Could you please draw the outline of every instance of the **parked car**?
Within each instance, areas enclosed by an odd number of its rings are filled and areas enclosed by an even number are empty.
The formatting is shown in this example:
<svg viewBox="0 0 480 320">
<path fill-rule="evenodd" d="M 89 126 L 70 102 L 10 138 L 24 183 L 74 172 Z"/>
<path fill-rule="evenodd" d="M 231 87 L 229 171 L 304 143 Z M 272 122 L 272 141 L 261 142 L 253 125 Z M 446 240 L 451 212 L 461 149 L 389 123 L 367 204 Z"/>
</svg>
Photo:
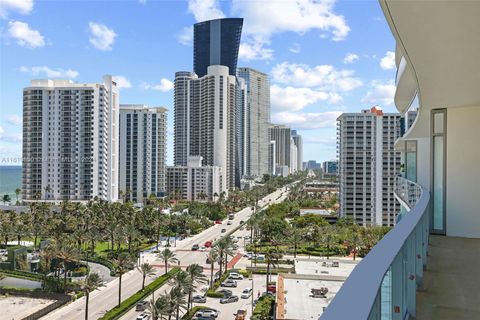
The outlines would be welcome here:
<svg viewBox="0 0 480 320">
<path fill-rule="evenodd" d="M 6 249 L 0 249 L 0 256 L 5 255 L 9 254 L 8 253 L 8 250 Z"/>
<path fill-rule="evenodd" d="M 192 302 L 199 303 L 206 303 L 206 297 L 204 296 L 198 295 L 196 295 L 192 297 Z"/>
<path fill-rule="evenodd" d="M 231 272 L 228 277 L 228 279 L 237 280 L 243 280 L 243 276 L 240 274 L 236 272 Z"/>
<path fill-rule="evenodd" d="M 217 311 L 213 309 L 204 309 L 199 311 L 194 315 L 197 317 L 204 317 L 217 318 L 218 316 L 218 311 Z"/>
<path fill-rule="evenodd" d="M 231 290 L 225 289 L 221 289 L 216 292 L 218 293 L 222 293 L 224 298 L 227 297 L 233 296 L 231 295 L 233 294 Z"/>
<path fill-rule="evenodd" d="M 217 220 L 216 219 L 215 224 L 222 224 L 222 220 Z"/>
<path fill-rule="evenodd" d="M 254 258 L 258 261 L 264 261 L 265 260 L 265 256 L 263 255 L 258 255 Z"/>
<path fill-rule="evenodd" d="M 247 311 L 245 310 L 240 309 L 233 315 L 235 316 L 235 320 L 245 320 L 246 318 Z"/>
<path fill-rule="evenodd" d="M 136 317 L 136 320 L 148 320 L 150 319 L 150 315 L 146 313 L 142 313 Z"/>
<path fill-rule="evenodd" d="M 243 224 L 244 222 L 242 219 L 239 223 L 239 224 Z"/>
<path fill-rule="evenodd" d="M 147 308 L 148 302 L 146 301 L 141 301 L 136 304 L 136 309 L 134 310 L 139 311 L 145 311 Z"/>
<path fill-rule="evenodd" d="M 227 225 L 232 225 L 233 223 L 230 219 L 227 223 Z"/>
<path fill-rule="evenodd" d="M 193 245 L 191 250 L 194 251 L 195 251 L 199 250 L 199 244 L 195 244 Z"/>
<path fill-rule="evenodd" d="M 267 292 L 276 293 L 276 285 L 274 284 L 269 284 L 267 287 Z"/>
<path fill-rule="evenodd" d="M 206 247 L 204 246 L 200 246 L 199 251 L 203 252 L 206 251 Z"/>
<path fill-rule="evenodd" d="M 225 233 L 226 231 L 226 229 L 224 227 L 222 230 L 221 228 L 221 233 Z"/>
<path fill-rule="evenodd" d="M 248 252 L 247 252 L 242 256 L 248 258 L 250 260 L 252 258 L 253 254 L 254 253 Z"/>
<path fill-rule="evenodd" d="M 206 241 L 204 244 L 205 247 L 208 248 L 212 247 L 212 241 L 210 240 L 211 241 Z"/>
<path fill-rule="evenodd" d="M 222 288 L 223 287 L 237 287 L 237 283 L 236 281 L 231 279 L 228 279 L 221 283 Z"/>
<path fill-rule="evenodd" d="M 241 298 L 243 299 L 247 299 L 251 296 L 253 292 L 252 288 L 246 288 L 242 291 Z"/>
<path fill-rule="evenodd" d="M 224 298 L 220 299 L 220 303 L 223 304 L 235 302 L 239 301 L 239 297 L 237 296 L 231 296 L 227 298 Z"/>
</svg>

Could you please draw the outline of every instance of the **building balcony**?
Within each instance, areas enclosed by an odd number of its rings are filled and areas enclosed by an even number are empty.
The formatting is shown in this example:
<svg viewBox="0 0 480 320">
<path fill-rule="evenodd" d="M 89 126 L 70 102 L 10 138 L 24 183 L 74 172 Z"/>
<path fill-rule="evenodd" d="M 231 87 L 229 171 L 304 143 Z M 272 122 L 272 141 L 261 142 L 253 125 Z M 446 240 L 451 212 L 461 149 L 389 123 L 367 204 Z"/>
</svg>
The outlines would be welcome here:
<svg viewBox="0 0 480 320">
<path fill-rule="evenodd" d="M 406 112 L 411 105 L 415 98 L 417 91 L 417 87 L 415 78 L 404 56 L 402 56 L 397 70 L 396 81 L 396 89 L 394 98 L 395 104 L 398 110 L 402 114 Z"/>
</svg>

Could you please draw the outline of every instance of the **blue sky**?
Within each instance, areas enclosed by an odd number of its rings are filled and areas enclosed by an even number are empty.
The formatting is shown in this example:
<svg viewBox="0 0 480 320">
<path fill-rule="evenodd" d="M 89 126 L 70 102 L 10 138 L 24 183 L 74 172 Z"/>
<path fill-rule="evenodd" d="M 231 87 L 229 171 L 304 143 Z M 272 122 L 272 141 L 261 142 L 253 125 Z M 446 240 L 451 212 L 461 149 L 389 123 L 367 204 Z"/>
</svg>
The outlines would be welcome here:
<svg viewBox="0 0 480 320">
<path fill-rule="evenodd" d="M 192 70 L 192 26 L 195 22 L 221 17 L 241 17 L 245 19 L 238 65 L 255 68 L 269 74 L 271 79 L 272 122 L 288 124 L 304 136 L 304 161 L 311 159 L 321 161 L 334 159 L 336 154 L 336 139 L 335 119 L 341 112 L 356 112 L 374 105 L 379 105 L 388 111 L 394 111 L 393 103 L 395 67 L 393 57 L 394 41 L 377 1 L 289 0 L 274 1 L 210 0 L 77 1 L 0 0 L 0 161 L 5 165 L 5 157 L 21 158 L 22 89 L 34 78 L 70 78 L 79 82 L 100 82 L 103 74 L 114 74 L 121 85 L 121 103 L 141 103 L 153 106 L 164 106 L 169 109 L 168 164 L 172 162 L 173 79 L 175 71 Z"/>
</svg>

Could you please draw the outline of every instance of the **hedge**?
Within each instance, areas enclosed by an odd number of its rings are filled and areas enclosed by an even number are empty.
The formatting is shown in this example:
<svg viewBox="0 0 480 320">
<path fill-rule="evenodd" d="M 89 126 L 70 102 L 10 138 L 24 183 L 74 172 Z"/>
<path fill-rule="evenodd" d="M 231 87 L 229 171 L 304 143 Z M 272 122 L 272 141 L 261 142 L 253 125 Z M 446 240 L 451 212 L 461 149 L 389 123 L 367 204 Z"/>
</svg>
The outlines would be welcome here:
<svg viewBox="0 0 480 320">
<path fill-rule="evenodd" d="M 293 267 L 291 268 L 270 268 L 269 272 L 270 274 L 287 273 L 292 273 L 294 272 L 294 268 Z M 251 271 L 254 274 L 266 274 L 267 272 L 267 268 L 265 267 L 247 267 L 247 270 Z"/>
<path fill-rule="evenodd" d="M 196 306 L 189 310 L 189 312 L 184 315 L 181 319 L 182 320 L 191 320 L 196 313 L 201 310 L 210 309 L 212 309 L 211 308 L 203 306 Z"/>
<path fill-rule="evenodd" d="M 273 309 L 275 301 L 275 297 L 267 296 L 263 296 L 259 298 L 258 303 L 257 303 L 253 312 L 252 320 L 265 320 L 270 319 L 270 315 L 273 313 Z"/>
<path fill-rule="evenodd" d="M 223 298 L 223 294 L 221 293 L 216 292 L 216 291 L 220 286 L 221 283 L 227 279 L 231 270 L 228 270 L 230 271 L 224 273 L 220 278 L 219 280 L 215 281 L 211 289 L 208 289 L 206 295 L 208 297 L 219 298 Z"/>
<path fill-rule="evenodd" d="M 42 281 L 44 277 L 40 274 L 24 271 L 16 270 L 12 270 L 2 269 L 1 271 L 0 269 L 0 274 L 4 274 L 5 275 L 23 279 L 37 281 Z"/>
<path fill-rule="evenodd" d="M 119 305 L 108 311 L 99 319 L 107 320 L 111 320 L 120 318 L 124 314 L 134 307 L 137 303 L 145 298 L 164 284 L 175 274 L 181 270 L 179 267 L 175 267 L 168 272 L 168 273 L 161 276 L 145 287 L 144 290 L 140 290 L 125 300 Z"/>
</svg>

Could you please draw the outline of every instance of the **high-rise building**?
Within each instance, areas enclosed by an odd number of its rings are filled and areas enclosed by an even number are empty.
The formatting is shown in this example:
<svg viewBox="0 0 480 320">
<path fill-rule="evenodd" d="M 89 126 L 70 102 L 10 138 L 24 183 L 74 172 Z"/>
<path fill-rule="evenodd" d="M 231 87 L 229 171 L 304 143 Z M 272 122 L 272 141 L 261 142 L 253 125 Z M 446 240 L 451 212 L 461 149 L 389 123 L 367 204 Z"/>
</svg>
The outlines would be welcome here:
<svg viewBox="0 0 480 320">
<path fill-rule="evenodd" d="M 295 171 L 302 171 L 303 169 L 302 165 L 303 163 L 303 141 L 302 136 L 298 134 L 296 130 L 291 131 L 293 142 L 295 144 L 296 150 L 296 163 L 297 163 Z"/>
<path fill-rule="evenodd" d="M 268 75 L 252 68 L 240 67 L 237 72 L 238 77 L 245 81 L 246 94 L 245 131 L 244 136 L 244 153 L 246 167 L 243 174 L 250 177 L 259 177 L 269 172 L 268 157 L 269 139 L 268 132 L 268 128 L 270 121 L 270 87 Z"/>
<path fill-rule="evenodd" d="M 236 155 L 235 137 L 236 131 L 236 77 L 229 75 L 228 67 L 216 65 L 209 66 L 207 75 L 199 78 L 194 74 L 183 72 L 177 72 L 175 81 L 174 144 L 174 165 L 187 166 L 188 156 L 201 156 L 205 166 L 217 166 L 222 168 L 222 175 L 221 190 L 227 190 L 235 185 Z"/>
<path fill-rule="evenodd" d="M 290 173 L 294 173 L 296 172 L 298 167 L 297 160 L 298 154 L 297 147 L 293 138 L 294 137 L 291 137 L 290 144 L 290 158 L 289 171 Z"/>
<path fill-rule="evenodd" d="M 228 67 L 230 75 L 235 76 L 236 72 L 239 47 L 243 22 L 243 18 L 223 18 L 196 23 L 194 26 L 194 51 L 193 62 L 195 74 L 200 77 L 207 75 L 209 66 L 214 65 L 222 65 Z"/>
<path fill-rule="evenodd" d="M 49 201 L 87 201 L 96 198 L 115 202 L 118 198 L 118 144 L 119 94 L 117 85 L 108 74 L 101 83 L 76 83 L 70 80 L 32 80 L 31 85 L 23 89 L 23 168 L 22 199 L 27 201 L 38 199 Z"/>
<path fill-rule="evenodd" d="M 317 163 L 316 160 L 310 160 L 306 162 L 304 162 L 305 170 L 320 170 L 321 168 L 321 163 Z"/>
<path fill-rule="evenodd" d="M 357 223 L 364 225 L 382 225 L 391 226 L 395 224 L 396 215 L 400 209 L 399 203 L 394 196 L 394 182 L 400 171 L 401 154 L 394 149 L 394 144 L 400 134 L 400 113 L 385 113 L 378 107 L 374 107 L 369 110 L 364 110 L 360 113 L 344 113 L 337 119 L 338 125 L 339 168 L 340 178 L 340 215 L 353 218 Z"/>
<path fill-rule="evenodd" d="M 164 196 L 165 192 L 166 139 L 167 115 L 167 109 L 161 107 L 153 108 L 143 105 L 121 105 L 120 106 L 120 175 L 119 186 L 121 191 L 125 193 L 125 198 L 137 203 L 142 203 L 152 194 L 157 197 Z"/>
<path fill-rule="evenodd" d="M 268 164 L 269 164 L 268 168 L 269 172 L 267 172 L 271 175 L 276 175 L 276 144 L 275 140 L 271 140 L 269 144 L 268 155 Z"/>
<path fill-rule="evenodd" d="M 269 137 L 270 141 L 275 141 L 275 163 L 277 167 L 277 165 L 290 167 L 291 163 L 290 162 L 290 154 L 291 134 L 291 130 L 288 126 L 282 125 L 277 125 L 271 124 L 269 128 Z"/>
<path fill-rule="evenodd" d="M 327 161 L 323 162 L 323 173 L 326 175 L 337 175 L 338 173 L 338 161 L 334 160 L 330 161 Z"/>
<path fill-rule="evenodd" d="M 202 156 L 197 156 L 195 157 L 189 157 L 186 166 L 171 166 L 167 167 L 167 194 L 171 197 L 176 199 L 202 201 L 208 200 L 213 201 L 217 200 L 223 190 L 222 189 L 220 184 L 222 180 L 222 169 L 217 166 L 202 166 Z"/>
</svg>

